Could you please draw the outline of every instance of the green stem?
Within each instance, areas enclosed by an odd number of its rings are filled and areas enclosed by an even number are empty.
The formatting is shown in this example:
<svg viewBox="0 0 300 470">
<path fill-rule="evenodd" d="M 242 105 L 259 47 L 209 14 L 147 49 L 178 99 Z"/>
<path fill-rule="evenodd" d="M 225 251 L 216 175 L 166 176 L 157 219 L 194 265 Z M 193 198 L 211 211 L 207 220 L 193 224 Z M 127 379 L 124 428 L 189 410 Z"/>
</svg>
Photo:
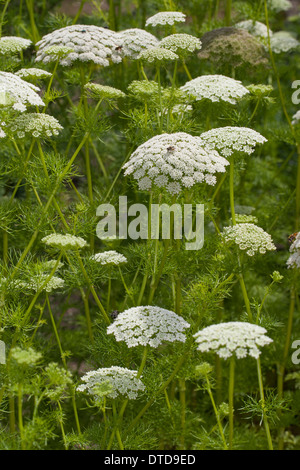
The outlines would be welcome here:
<svg viewBox="0 0 300 470">
<path fill-rule="evenodd" d="M 232 450 L 233 446 L 233 442 L 234 420 L 234 381 L 235 361 L 234 357 L 233 355 L 230 359 L 229 382 L 228 394 L 229 408 L 229 449 Z"/>
<path fill-rule="evenodd" d="M 232 4 L 232 0 L 224 0 L 226 1 L 225 10 L 225 24 L 228 28 L 231 24 L 231 16 Z"/>
<path fill-rule="evenodd" d="M 269 425 L 266 413 L 265 412 L 265 399 L 264 395 L 263 382 L 261 368 L 260 360 L 258 357 L 257 362 L 257 370 L 259 386 L 261 404 L 263 412 L 263 418 L 266 434 L 267 437 L 269 450 L 273 450 L 272 438 L 271 437 Z"/>
<path fill-rule="evenodd" d="M 5 4 L 2 11 L 0 19 L 0 39 L 2 35 L 2 30 L 4 22 L 5 15 L 9 4 L 10 2 L 10 0 L 6 0 Z"/>
<path fill-rule="evenodd" d="M 234 196 L 234 161 L 232 156 L 230 163 L 230 183 L 229 181 L 230 187 L 230 202 L 232 221 L 233 225 L 237 224 L 236 223 L 235 213 Z"/>
<path fill-rule="evenodd" d="M 224 449 L 227 450 L 229 450 L 228 449 L 222 426 L 218 409 L 217 408 L 212 392 L 210 382 L 208 375 L 206 375 L 207 390 L 213 407 L 217 422 L 219 429 L 220 434 L 224 445 Z"/>
<path fill-rule="evenodd" d="M 23 416 L 23 409 L 22 405 L 23 399 L 23 392 L 22 385 L 20 382 L 18 385 L 18 424 L 20 433 L 21 445 L 22 450 L 25 450 L 24 435 Z"/>
</svg>

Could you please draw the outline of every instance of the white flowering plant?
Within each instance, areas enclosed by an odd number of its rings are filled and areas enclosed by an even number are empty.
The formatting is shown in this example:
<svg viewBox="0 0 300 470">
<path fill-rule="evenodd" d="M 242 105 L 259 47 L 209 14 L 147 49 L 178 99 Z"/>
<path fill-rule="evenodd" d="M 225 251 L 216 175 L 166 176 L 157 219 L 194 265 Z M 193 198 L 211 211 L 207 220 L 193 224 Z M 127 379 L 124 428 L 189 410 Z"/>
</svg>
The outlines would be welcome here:
<svg viewBox="0 0 300 470">
<path fill-rule="evenodd" d="M 4 0 L 0 15 L 0 450 L 97 450 L 119 456 L 118 451 L 180 452 L 204 450 L 299 450 L 299 404 L 297 387 L 290 378 L 299 376 L 300 210 L 299 42 L 298 5 L 288 0 L 236 1 L 128 1 L 57 2 L 53 0 L 14 2 Z"/>
</svg>

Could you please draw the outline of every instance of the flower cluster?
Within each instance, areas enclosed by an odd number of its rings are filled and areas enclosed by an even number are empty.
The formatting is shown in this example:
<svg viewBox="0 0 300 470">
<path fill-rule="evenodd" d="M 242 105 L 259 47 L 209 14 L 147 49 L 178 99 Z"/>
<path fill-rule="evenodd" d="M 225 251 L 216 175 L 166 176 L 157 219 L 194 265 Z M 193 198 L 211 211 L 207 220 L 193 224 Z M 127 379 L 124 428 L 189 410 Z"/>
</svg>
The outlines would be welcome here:
<svg viewBox="0 0 300 470">
<path fill-rule="evenodd" d="M 114 99 L 122 98 L 126 96 L 125 93 L 120 90 L 113 87 L 103 85 L 95 83 L 87 83 L 84 87 L 90 94 L 93 98 L 111 100 L 116 100 Z"/>
<path fill-rule="evenodd" d="M 221 27 L 207 32 L 201 37 L 202 45 L 201 49 L 198 54 L 198 58 L 204 61 L 209 61 L 214 67 L 216 73 L 221 73 L 228 70 L 229 67 L 237 71 L 240 71 L 241 75 L 250 77 L 264 75 L 265 68 L 268 64 L 268 60 L 265 47 L 257 38 L 250 34 L 247 30 L 233 27 Z"/>
<path fill-rule="evenodd" d="M 103 66 L 108 66 L 111 60 L 117 63 L 122 61 L 121 56 L 115 52 L 118 45 L 116 33 L 108 29 L 92 25 L 72 25 L 54 31 L 44 36 L 37 44 L 38 48 L 36 61 L 41 61 L 45 63 L 56 60 L 53 53 L 49 48 L 58 46 L 67 48 L 71 51 L 60 59 L 60 64 L 64 66 L 70 66 L 74 61 L 78 60 L 82 62 L 92 61 L 96 64 Z"/>
<path fill-rule="evenodd" d="M 146 49 L 145 49 L 138 55 L 138 59 L 147 62 L 151 63 L 156 62 L 160 62 L 179 59 L 179 56 L 170 50 L 156 46 L 157 47 L 153 47 Z"/>
<path fill-rule="evenodd" d="M 133 94 L 138 99 L 142 101 L 146 101 L 150 99 L 153 95 L 157 95 L 159 91 L 159 88 L 157 82 L 153 81 L 141 80 L 134 80 L 129 84 L 128 89 L 129 93 Z"/>
<path fill-rule="evenodd" d="M 189 188 L 198 183 L 205 182 L 213 186 L 216 182 L 215 172 L 225 172 L 225 168 L 229 163 L 226 159 L 220 156 L 217 151 L 213 150 L 207 149 L 203 140 L 199 137 L 192 136 L 182 132 L 180 133 L 157 135 L 141 145 L 135 150 L 128 161 L 123 167 L 125 170 L 125 175 L 133 174 L 134 179 L 138 180 L 138 185 L 141 190 L 150 190 L 153 184 L 161 188 L 165 188 L 170 194 L 177 194 L 184 188 Z"/>
<path fill-rule="evenodd" d="M 41 241 L 47 245 L 48 246 L 52 246 L 57 248 L 66 250 L 67 249 L 81 248 L 86 247 L 87 243 L 83 238 L 69 234 L 60 234 L 54 233 L 44 237 Z"/>
<path fill-rule="evenodd" d="M 26 110 L 26 106 L 44 106 L 44 103 L 40 97 L 37 93 L 40 89 L 34 85 L 26 82 L 16 75 L 9 72 L 0 72 L 0 94 L 3 94 L 4 99 L 2 99 L 2 103 L 8 106 L 12 106 L 16 110 L 22 112 Z"/>
<path fill-rule="evenodd" d="M 186 337 L 183 331 L 191 326 L 184 319 L 173 312 L 159 307 L 151 306 L 140 306 L 131 308 L 119 314 L 116 319 L 107 329 L 107 334 L 114 334 L 117 341 L 125 341 L 128 347 L 134 347 L 140 345 L 144 346 L 148 345 L 155 348 L 166 341 L 171 342 L 179 341 L 185 343 Z"/>
<path fill-rule="evenodd" d="M 127 397 L 134 400 L 137 396 L 139 391 L 145 391 L 145 386 L 139 378 L 137 378 L 137 371 L 127 369 L 121 367 L 113 366 L 109 368 L 100 368 L 96 370 L 87 372 L 81 379 L 84 383 L 78 386 L 77 390 L 81 392 L 87 391 L 91 396 L 97 397 L 97 392 L 102 385 L 110 385 L 107 391 L 107 396 L 110 398 L 117 398 L 119 395 Z"/>
<path fill-rule="evenodd" d="M 28 366 L 36 364 L 42 357 L 42 354 L 36 351 L 32 348 L 24 349 L 20 347 L 14 347 L 11 351 L 11 356 L 19 365 Z"/>
<path fill-rule="evenodd" d="M 245 223 L 251 223 L 256 224 L 258 221 L 258 219 L 254 216 L 246 214 L 235 214 L 236 223 L 238 224 Z"/>
<path fill-rule="evenodd" d="M 14 74 L 25 80 L 40 79 L 44 79 L 49 77 L 53 74 L 42 69 L 31 67 L 33 68 L 23 68 L 18 71 Z"/>
<path fill-rule="evenodd" d="M 9 128 L 12 133 L 16 133 L 17 138 L 24 138 L 28 133 L 34 137 L 39 138 L 47 138 L 58 135 L 63 128 L 59 123 L 56 118 L 47 114 L 41 113 L 27 113 L 19 116 L 15 118 Z"/>
<path fill-rule="evenodd" d="M 23 283 L 23 287 L 26 287 L 27 289 L 31 289 L 37 292 L 41 290 L 45 290 L 47 293 L 51 293 L 54 290 L 63 288 L 65 283 L 63 279 L 57 276 L 52 276 L 50 279 L 48 274 L 41 274 L 41 275 L 34 277 L 29 281 L 31 282 Z"/>
<path fill-rule="evenodd" d="M 117 33 L 117 41 L 119 42 L 119 46 L 116 47 L 122 57 L 128 57 L 131 59 L 137 59 L 141 51 L 148 48 L 155 47 L 159 45 L 159 40 L 153 35 L 145 30 L 136 28 L 132 28 Z"/>
<path fill-rule="evenodd" d="M 292 8 L 292 4 L 290 0 L 268 0 L 268 7 L 272 10 L 276 12 L 285 11 L 290 10 L 288 9 Z"/>
<path fill-rule="evenodd" d="M 186 16 L 186 15 L 181 12 L 166 11 L 164 12 L 160 12 L 150 17 L 146 20 L 146 26 L 169 25 L 173 25 L 176 23 L 185 22 Z"/>
<path fill-rule="evenodd" d="M 285 53 L 295 49 L 299 47 L 300 43 L 299 42 L 293 35 L 288 32 L 284 31 L 279 31 L 275 33 L 271 37 L 270 41 L 270 45 L 273 52 L 278 54 L 283 53 Z"/>
<path fill-rule="evenodd" d="M 224 101 L 232 104 L 236 104 L 237 100 L 250 92 L 243 86 L 241 82 L 226 76 L 220 75 L 204 75 L 189 81 L 180 88 L 186 95 L 196 100 L 196 101 L 206 99 L 215 102 Z"/>
<path fill-rule="evenodd" d="M 201 49 L 201 42 L 198 38 L 188 34 L 173 34 L 166 37 L 161 40 L 159 46 L 167 49 L 179 55 L 180 56 L 184 56 L 195 51 Z"/>
<path fill-rule="evenodd" d="M 268 251 L 277 250 L 272 240 L 271 236 L 267 233 L 260 227 L 252 223 L 241 223 L 233 226 L 227 227 L 224 228 L 223 236 L 226 242 L 233 242 L 238 246 L 240 250 L 246 251 L 247 255 L 252 256 L 258 253 L 264 254 Z"/>
<path fill-rule="evenodd" d="M 239 22 L 234 26 L 239 29 L 243 29 L 247 31 L 252 35 L 260 39 L 264 39 L 264 40 L 268 38 L 268 30 L 267 26 L 263 23 L 262 23 L 258 21 L 247 20 Z M 269 32 L 270 38 L 273 34 L 273 33 L 269 28 Z"/>
<path fill-rule="evenodd" d="M 127 262 L 127 258 L 121 254 L 113 250 L 111 250 L 104 252 L 95 254 L 90 257 L 90 259 L 99 263 L 103 265 L 111 264 L 116 265 Z"/>
<path fill-rule="evenodd" d="M 287 259 L 287 264 L 288 268 L 300 268 L 300 231 L 296 236 L 294 241 L 293 242 L 290 247 L 290 253 L 291 253 L 288 260 Z"/>
<path fill-rule="evenodd" d="M 27 48 L 32 44 L 31 40 L 20 37 L 14 36 L 4 36 L 0 38 L 0 55 L 5 55 L 16 54 Z"/>
<path fill-rule="evenodd" d="M 265 143 L 267 139 L 253 129 L 242 127 L 229 127 L 216 128 L 203 133 L 199 136 L 212 148 L 217 149 L 219 153 L 225 157 L 229 157 L 236 152 L 242 152 L 249 155 L 253 153 L 256 145 Z"/>
<path fill-rule="evenodd" d="M 220 357 L 226 359 L 234 355 L 238 358 L 243 358 L 249 356 L 257 359 L 261 353 L 259 348 L 271 343 L 272 339 L 265 335 L 266 329 L 257 325 L 245 322 L 229 322 L 211 325 L 196 333 L 194 337 L 197 344 L 197 349 L 202 352 L 208 352 L 213 351 Z"/>
</svg>

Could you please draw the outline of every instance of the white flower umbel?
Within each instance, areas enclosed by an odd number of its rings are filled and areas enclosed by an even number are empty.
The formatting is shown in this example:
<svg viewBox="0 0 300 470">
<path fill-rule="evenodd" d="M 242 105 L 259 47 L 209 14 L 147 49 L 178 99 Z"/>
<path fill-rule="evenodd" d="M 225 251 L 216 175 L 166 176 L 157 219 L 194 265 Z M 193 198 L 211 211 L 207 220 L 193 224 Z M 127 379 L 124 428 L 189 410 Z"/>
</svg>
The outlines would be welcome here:
<svg viewBox="0 0 300 470">
<path fill-rule="evenodd" d="M 141 345 L 144 346 L 156 347 L 165 342 L 177 342 L 175 341 L 185 342 L 186 338 L 185 331 L 191 325 L 174 312 L 159 307 L 151 306 L 140 306 L 128 309 L 118 315 L 116 319 L 107 329 L 107 334 L 114 334 L 117 341 L 124 341 L 129 348 Z"/>
<path fill-rule="evenodd" d="M 0 72 L 0 94 L 4 96 L 1 97 L 1 105 L 8 106 L 12 106 L 14 109 L 22 112 L 25 111 L 27 106 L 43 106 L 45 105 L 37 92 L 41 90 L 34 85 L 26 82 L 16 75 L 9 72 Z"/>
<path fill-rule="evenodd" d="M 189 188 L 198 183 L 206 183 L 213 186 L 216 182 L 216 173 L 225 171 L 229 162 L 216 151 L 207 148 L 203 140 L 199 137 L 192 136 L 186 133 L 165 134 L 157 135 L 141 145 L 135 150 L 128 161 L 123 167 L 125 171 L 124 175 L 132 175 L 138 182 L 139 189 L 144 190 L 149 190 L 154 186 L 161 188 L 165 188 L 170 194 L 177 194 L 185 188 Z"/>
<path fill-rule="evenodd" d="M 152 47 L 144 50 L 138 55 L 138 59 L 149 63 L 172 61 L 180 58 L 179 57 L 179 56 L 173 52 L 167 49 L 162 48 L 158 46 L 156 47 Z"/>
<path fill-rule="evenodd" d="M 292 4 L 290 0 L 268 0 L 268 7 L 275 12 L 286 11 L 292 8 Z"/>
<path fill-rule="evenodd" d="M 127 57 L 131 59 L 137 59 L 139 55 L 143 50 L 151 47 L 155 47 L 159 45 L 159 40 L 153 35 L 145 30 L 136 28 L 133 28 L 118 32 L 116 36 L 118 43 L 117 49 L 122 57 Z"/>
<path fill-rule="evenodd" d="M 87 83 L 84 87 L 87 91 L 91 97 L 98 99 L 114 100 L 119 98 L 123 98 L 127 95 L 126 94 L 120 90 L 113 87 L 103 85 L 95 83 Z"/>
<path fill-rule="evenodd" d="M 83 238 L 79 237 L 69 234 L 61 234 L 55 233 L 44 237 L 41 241 L 47 245 L 48 246 L 54 247 L 62 249 L 71 249 L 82 248 L 88 245 L 87 244 L 87 243 Z"/>
<path fill-rule="evenodd" d="M 220 75 L 204 75 L 189 81 L 179 89 L 182 91 L 189 97 L 194 99 L 197 101 L 207 99 L 213 102 L 217 102 L 224 101 L 232 104 L 236 104 L 237 100 L 248 94 L 249 90 L 243 86 L 241 82 L 226 76 Z"/>
<path fill-rule="evenodd" d="M 252 256 L 256 254 L 264 254 L 269 251 L 277 250 L 272 240 L 272 237 L 260 227 L 252 223 L 241 223 L 229 227 L 225 227 L 223 232 L 223 236 L 226 242 L 234 242 L 239 248 L 241 250 L 245 251 L 247 255 Z"/>
<path fill-rule="evenodd" d="M 203 133 L 200 136 L 210 147 L 216 149 L 219 153 L 225 157 L 229 157 L 236 152 L 241 152 L 249 155 L 253 153 L 257 144 L 262 144 L 268 141 L 267 139 L 253 129 L 242 127 L 222 127 L 220 128 L 216 128 Z"/>
<path fill-rule="evenodd" d="M 63 57 L 59 59 L 61 65 L 66 66 L 70 66 L 75 61 L 88 62 L 90 61 L 102 66 L 110 66 L 110 60 L 117 63 L 121 61 L 121 56 L 115 53 L 118 46 L 115 32 L 108 29 L 92 25 L 72 25 L 54 31 L 44 36 L 37 44 L 38 49 L 37 53 L 36 60 L 46 63 L 57 60 L 53 54 L 49 53 L 52 46 L 62 46 L 68 48 L 72 51 Z"/>
<path fill-rule="evenodd" d="M 23 68 L 19 70 L 14 74 L 25 80 L 29 80 L 29 81 L 33 79 L 37 80 L 38 79 L 44 79 L 49 77 L 53 74 L 42 69 L 36 68 Z"/>
<path fill-rule="evenodd" d="M 294 50 L 300 46 L 300 42 L 291 34 L 288 32 L 284 31 L 281 31 L 274 33 L 270 40 L 270 45 L 273 52 L 277 54 L 289 52 L 293 50 Z"/>
<path fill-rule="evenodd" d="M 0 55 L 10 55 L 20 53 L 21 51 L 26 49 L 32 44 L 31 40 L 20 37 L 14 36 L 4 36 L 0 38 Z"/>
<path fill-rule="evenodd" d="M 147 19 L 145 25 L 147 26 L 152 25 L 150 26 L 165 25 L 173 25 L 177 23 L 185 22 L 186 18 L 186 15 L 181 12 L 166 11 L 164 12 L 160 12 L 152 16 Z"/>
<path fill-rule="evenodd" d="M 252 35 L 260 39 L 264 39 L 264 40 L 268 38 L 268 30 L 267 26 L 263 23 L 259 22 L 260 21 L 245 20 L 235 24 L 235 27 L 239 29 L 243 29 L 250 33 Z M 271 37 L 273 33 L 273 32 L 269 29 L 269 33 Z"/>
<path fill-rule="evenodd" d="M 201 42 L 198 38 L 188 34 L 173 34 L 166 37 L 161 40 L 159 46 L 169 50 L 177 54 L 181 57 L 192 53 L 197 50 L 201 49 Z"/>
<path fill-rule="evenodd" d="M 26 288 L 31 289 L 37 292 L 41 290 L 45 290 L 47 293 L 51 293 L 53 290 L 60 289 L 64 287 L 65 281 L 61 278 L 57 276 L 52 276 L 50 279 L 48 274 L 41 274 L 41 275 L 33 277 L 30 282 L 24 283 L 23 282 L 23 287 L 28 287 Z"/>
<path fill-rule="evenodd" d="M 130 399 L 135 399 L 140 391 L 145 391 L 145 386 L 139 378 L 137 378 L 137 371 L 127 369 L 121 367 L 113 366 L 109 368 L 100 368 L 96 370 L 87 372 L 84 376 L 81 377 L 82 384 L 77 387 L 77 391 L 86 392 L 96 398 L 97 398 L 97 392 L 102 385 L 110 384 L 106 395 L 110 398 L 116 398 L 120 396 L 126 397 Z"/>
<path fill-rule="evenodd" d="M 53 136 L 57 136 L 63 128 L 55 117 L 42 113 L 27 113 L 16 117 L 13 121 L 8 128 L 10 132 L 14 134 L 18 138 L 23 138 L 27 135 L 30 135 L 36 138 L 49 138 Z"/>
<path fill-rule="evenodd" d="M 91 256 L 90 259 L 99 263 L 103 265 L 110 265 L 108 264 L 118 265 L 122 263 L 126 263 L 127 262 L 127 258 L 121 254 L 116 251 L 112 250 L 111 250 L 104 252 L 100 253 L 96 253 L 96 254 Z"/>
<path fill-rule="evenodd" d="M 300 268 L 300 231 L 296 236 L 295 240 L 293 242 L 290 247 L 290 253 L 291 253 L 288 260 L 287 259 L 287 264 L 288 268 Z"/>
<path fill-rule="evenodd" d="M 261 353 L 260 348 L 271 343 L 273 340 L 264 334 L 268 332 L 264 328 L 252 323 L 242 322 L 229 322 L 211 325 L 196 333 L 194 337 L 197 344 L 197 349 L 201 352 L 215 352 L 220 358 L 227 359 L 235 355 L 238 359 L 250 356 L 257 359 Z"/>
</svg>

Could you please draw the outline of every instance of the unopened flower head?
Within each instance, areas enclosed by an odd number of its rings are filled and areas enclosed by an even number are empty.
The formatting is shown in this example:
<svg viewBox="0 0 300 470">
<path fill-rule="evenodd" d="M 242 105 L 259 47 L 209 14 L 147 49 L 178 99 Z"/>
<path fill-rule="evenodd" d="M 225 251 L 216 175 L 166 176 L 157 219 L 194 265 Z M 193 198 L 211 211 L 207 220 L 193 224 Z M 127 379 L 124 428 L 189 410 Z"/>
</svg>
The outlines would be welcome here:
<svg viewBox="0 0 300 470">
<path fill-rule="evenodd" d="M 140 306 L 128 309 L 118 315 L 116 319 L 107 329 L 107 334 L 114 334 L 117 341 L 125 341 L 128 347 L 134 347 L 140 345 L 144 346 L 148 345 L 155 348 L 164 342 L 177 342 L 175 341 L 185 342 L 186 338 L 185 331 L 191 325 L 174 312 L 159 307 L 151 306 Z"/>
<path fill-rule="evenodd" d="M 154 186 L 161 188 L 165 188 L 170 194 L 177 194 L 185 188 L 189 188 L 198 183 L 206 183 L 210 185 L 216 184 L 216 178 L 215 173 L 224 172 L 229 162 L 216 151 L 207 148 L 203 140 L 199 137 L 192 136 L 186 133 L 179 133 L 157 135 L 141 145 L 135 150 L 128 161 L 123 167 L 125 170 L 125 175 L 132 175 L 137 182 L 140 190 L 149 190 Z"/>
<path fill-rule="evenodd" d="M 54 247 L 62 249 L 79 249 L 84 247 L 87 246 L 87 242 L 82 238 L 74 235 L 68 234 L 62 234 L 54 233 L 44 237 L 41 241 L 47 245 L 47 246 Z"/>
<path fill-rule="evenodd" d="M 34 85 L 26 82 L 16 75 L 9 72 L 0 72 L 0 94 L 4 94 L 5 98 L 1 104 L 5 106 L 10 106 L 14 109 L 22 112 L 26 110 L 27 106 L 44 106 L 44 103 L 38 94 L 40 89 Z"/>
<path fill-rule="evenodd" d="M 152 34 L 142 29 L 132 28 L 117 33 L 117 40 L 120 45 L 116 47 L 122 57 L 127 57 L 131 59 L 137 59 L 140 53 L 145 49 L 158 46 L 160 41 Z"/>
<path fill-rule="evenodd" d="M 14 347 L 11 351 L 11 357 L 20 365 L 24 366 L 28 366 L 36 364 L 42 358 L 42 354 L 34 350 L 33 348 L 29 347 L 28 349 L 24 349 L 20 347 Z"/>
<path fill-rule="evenodd" d="M 170 50 L 162 48 L 158 46 L 156 47 L 152 47 L 144 50 L 138 55 L 138 59 L 139 59 L 146 62 L 152 63 L 159 62 L 172 61 L 180 58 L 179 57 L 179 56 Z"/>
<path fill-rule="evenodd" d="M 101 253 L 97 253 L 94 255 L 92 255 L 90 259 L 99 263 L 103 265 L 108 265 L 112 264 L 114 265 L 118 265 L 122 263 L 126 263 L 127 262 L 127 258 L 121 254 L 116 251 L 112 250 L 109 250 Z"/>
<path fill-rule="evenodd" d="M 129 84 L 128 89 L 129 93 L 134 94 L 135 98 L 142 101 L 146 101 L 150 99 L 155 95 L 158 95 L 159 89 L 157 82 L 153 81 L 141 80 L 134 80 Z"/>
<path fill-rule="evenodd" d="M 169 50 L 177 54 L 181 57 L 192 53 L 197 50 L 201 49 L 201 42 L 198 38 L 188 34 L 173 34 L 166 37 L 161 40 L 159 46 Z"/>
<path fill-rule="evenodd" d="M 262 23 L 258 21 L 246 20 L 240 22 L 235 25 L 235 27 L 239 29 L 243 29 L 247 31 L 252 35 L 260 39 L 267 39 L 268 37 L 268 30 L 267 26 L 263 23 Z M 272 36 L 273 32 L 269 29 L 269 35 Z"/>
<path fill-rule="evenodd" d="M 57 136 L 63 128 L 59 123 L 56 118 L 47 114 L 41 113 L 26 113 L 16 117 L 13 122 L 9 127 L 10 132 L 14 134 L 18 138 L 23 138 L 27 135 L 30 135 L 36 138 L 43 138 L 47 139 L 53 136 Z"/>
<path fill-rule="evenodd" d="M 260 348 L 271 343 L 272 339 L 266 336 L 267 331 L 262 327 L 255 324 L 244 322 L 229 322 L 211 325 L 196 333 L 194 337 L 197 344 L 197 349 L 202 352 L 215 352 L 219 357 L 227 359 L 235 355 L 238 359 L 250 356 L 257 359 L 261 353 Z"/>
<path fill-rule="evenodd" d="M 115 100 L 120 98 L 124 98 L 126 96 L 125 93 L 120 90 L 113 87 L 103 85 L 95 83 L 88 83 L 83 87 L 87 90 L 91 97 L 98 99 L 111 100 Z"/>
<path fill-rule="evenodd" d="M 100 368 L 96 370 L 88 372 L 80 378 L 83 384 L 78 386 L 77 390 L 81 392 L 87 391 L 86 392 L 96 398 L 97 398 L 97 391 L 101 385 L 108 383 L 110 386 L 107 392 L 106 396 L 113 399 L 122 396 L 131 399 L 135 399 L 140 391 L 145 391 L 145 386 L 139 378 L 137 378 L 137 371 L 115 366 L 108 368 Z"/>
<path fill-rule="evenodd" d="M 35 80 L 49 78 L 52 74 L 42 69 L 36 68 L 23 68 L 19 70 L 14 74 L 25 80 Z"/>
<path fill-rule="evenodd" d="M 256 254 L 264 254 L 268 251 L 277 250 L 272 240 L 272 237 L 261 228 L 256 225 L 252 223 L 241 223 L 229 227 L 225 227 L 224 230 L 223 235 L 226 242 L 234 242 L 239 248 L 241 250 L 245 251 L 247 255 L 252 256 Z"/>
<path fill-rule="evenodd" d="M 221 101 L 228 102 L 232 104 L 236 104 L 237 100 L 249 93 L 249 90 L 243 86 L 241 82 L 239 81 L 223 75 L 204 75 L 189 81 L 180 88 L 187 96 L 196 100 L 196 101 L 200 100 L 207 99 L 213 102 L 217 102 Z"/>
<path fill-rule="evenodd" d="M 10 55 L 19 53 L 23 50 L 28 48 L 32 43 L 31 40 L 20 37 L 14 36 L 4 36 L 0 38 L 0 55 Z"/>
<path fill-rule="evenodd" d="M 283 53 L 289 52 L 293 50 L 294 50 L 300 46 L 300 42 L 291 34 L 288 32 L 284 31 L 280 31 L 275 33 L 274 33 L 270 40 L 270 45 L 273 52 L 278 54 Z"/>
<path fill-rule="evenodd" d="M 256 224 L 258 221 L 257 217 L 256 217 L 252 215 L 244 214 L 240 214 L 236 213 L 235 216 L 236 222 L 237 224 L 246 223 L 251 223 Z"/>
<path fill-rule="evenodd" d="M 150 17 L 146 20 L 146 26 L 169 25 L 173 25 L 177 23 L 185 22 L 186 18 L 186 15 L 181 12 L 167 11 L 163 12 L 160 12 Z"/>
<path fill-rule="evenodd" d="M 261 135 L 261 134 L 251 128 L 239 127 L 227 127 L 216 128 L 203 133 L 199 136 L 208 144 L 209 147 L 216 149 L 219 153 L 225 157 L 229 157 L 234 154 L 239 153 L 244 153 L 248 155 L 253 153 L 257 144 L 263 144 L 268 140 Z"/>
<path fill-rule="evenodd" d="M 61 65 L 66 66 L 70 66 L 74 61 L 78 60 L 82 62 L 88 62 L 90 61 L 102 66 L 106 66 L 110 65 L 110 60 L 117 63 L 121 61 L 121 57 L 114 52 L 118 44 L 116 37 L 116 33 L 108 29 L 92 25 L 72 25 L 54 31 L 44 36 L 37 44 L 38 48 L 36 60 L 47 63 L 57 59 L 53 53 L 49 48 L 53 46 L 65 47 L 72 51 L 58 59 Z"/>
</svg>

